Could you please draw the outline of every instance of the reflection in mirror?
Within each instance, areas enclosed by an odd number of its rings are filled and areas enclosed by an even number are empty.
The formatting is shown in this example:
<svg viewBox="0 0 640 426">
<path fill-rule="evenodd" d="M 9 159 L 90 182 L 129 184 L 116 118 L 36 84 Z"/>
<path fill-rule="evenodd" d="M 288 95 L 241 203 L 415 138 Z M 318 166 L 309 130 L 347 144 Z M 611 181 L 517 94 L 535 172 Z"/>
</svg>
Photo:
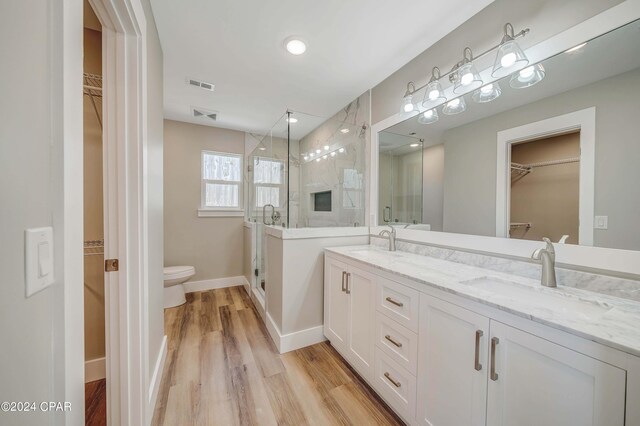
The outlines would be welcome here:
<svg viewBox="0 0 640 426">
<path fill-rule="evenodd" d="M 415 183 L 422 185 L 422 217 L 419 221 L 436 231 L 537 240 L 546 235 L 557 242 L 623 249 L 640 250 L 640 166 L 640 53 L 637 47 L 640 36 L 640 23 L 636 21 L 496 81 L 485 81 L 483 87 L 457 98 L 457 106 L 465 105 L 464 111 L 451 114 L 455 106 L 451 97 L 431 110 L 420 109 L 420 113 L 379 133 L 380 145 L 387 136 L 424 139 L 422 174 L 414 177 Z M 382 188 L 389 178 L 382 169 L 381 159 L 379 224 L 383 222 L 382 208 L 390 203 L 393 211 L 393 199 L 384 200 Z M 409 221 L 397 212 L 390 220 Z"/>
<path fill-rule="evenodd" d="M 379 185 L 379 216 L 384 223 L 393 223 L 404 226 L 422 223 L 422 205 L 423 141 L 411 136 L 395 135 L 391 133 L 381 132 L 379 139 L 379 168 L 380 172 Z"/>
</svg>

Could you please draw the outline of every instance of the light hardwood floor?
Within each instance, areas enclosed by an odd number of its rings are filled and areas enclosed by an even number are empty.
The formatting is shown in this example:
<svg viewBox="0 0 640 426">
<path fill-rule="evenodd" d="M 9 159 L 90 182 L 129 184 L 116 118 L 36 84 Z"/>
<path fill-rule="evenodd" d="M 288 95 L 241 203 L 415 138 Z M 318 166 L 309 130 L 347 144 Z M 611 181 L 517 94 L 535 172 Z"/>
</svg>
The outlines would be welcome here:
<svg viewBox="0 0 640 426">
<path fill-rule="evenodd" d="M 217 425 L 397 425 L 402 423 L 347 365 L 332 347 L 326 342 L 281 355 L 277 351 L 249 298 L 242 286 L 188 294 L 186 305 L 165 310 L 165 331 L 168 337 L 168 353 L 153 421 L 155 426 Z"/>
</svg>

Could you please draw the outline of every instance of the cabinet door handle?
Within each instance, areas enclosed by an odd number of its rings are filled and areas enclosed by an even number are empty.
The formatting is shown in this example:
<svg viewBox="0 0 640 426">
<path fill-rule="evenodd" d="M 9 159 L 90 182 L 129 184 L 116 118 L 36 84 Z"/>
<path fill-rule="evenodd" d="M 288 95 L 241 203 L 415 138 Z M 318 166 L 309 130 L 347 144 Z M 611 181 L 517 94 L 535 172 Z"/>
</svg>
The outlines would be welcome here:
<svg viewBox="0 0 640 426">
<path fill-rule="evenodd" d="M 395 300 L 390 297 L 386 297 L 386 299 L 385 300 L 399 307 L 403 307 L 403 303 Z"/>
<path fill-rule="evenodd" d="M 385 372 L 384 375 L 395 387 L 399 388 L 401 387 L 401 383 L 393 379 L 388 372 Z"/>
<path fill-rule="evenodd" d="M 483 331 L 481 330 L 476 330 L 475 335 L 475 348 L 474 367 L 476 371 L 481 371 L 482 369 L 482 365 L 479 360 L 480 350 L 480 340 L 483 335 Z"/>
<path fill-rule="evenodd" d="M 499 340 L 496 336 L 491 339 L 491 366 L 490 377 L 492 381 L 497 381 L 499 376 L 496 372 L 496 347 L 499 342 Z"/>
<path fill-rule="evenodd" d="M 395 340 L 389 335 L 385 335 L 385 339 L 386 339 L 394 345 L 399 348 L 402 347 L 402 343 L 398 342 Z"/>
<path fill-rule="evenodd" d="M 350 294 L 351 292 L 350 285 L 351 277 L 351 273 L 346 273 L 346 294 Z"/>
<path fill-rule="evenodd" d="M 342 278 L 341 287 L 341 291 L 345 292 L 346 290 L 345 285 L 346 271 L 342 271 Z"/>
</svg>

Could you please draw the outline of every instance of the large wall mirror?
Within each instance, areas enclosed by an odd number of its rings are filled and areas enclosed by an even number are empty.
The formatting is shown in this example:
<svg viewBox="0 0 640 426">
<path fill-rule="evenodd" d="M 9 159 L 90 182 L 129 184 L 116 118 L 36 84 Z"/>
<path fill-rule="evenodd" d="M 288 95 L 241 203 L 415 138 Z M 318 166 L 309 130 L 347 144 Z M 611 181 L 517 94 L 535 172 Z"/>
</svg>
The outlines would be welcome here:
<svg viewBox="0 0 640 426">
<path fill-rule="evenodd" d="M 535 240 L 548 237 L 556 242 L 640 251 L 640 48 L 640 21 L 635 21 L 515 73 L 431 110 L 422 112 L 379 133 L 378 223 L 434 231 Z"/>
</svg>

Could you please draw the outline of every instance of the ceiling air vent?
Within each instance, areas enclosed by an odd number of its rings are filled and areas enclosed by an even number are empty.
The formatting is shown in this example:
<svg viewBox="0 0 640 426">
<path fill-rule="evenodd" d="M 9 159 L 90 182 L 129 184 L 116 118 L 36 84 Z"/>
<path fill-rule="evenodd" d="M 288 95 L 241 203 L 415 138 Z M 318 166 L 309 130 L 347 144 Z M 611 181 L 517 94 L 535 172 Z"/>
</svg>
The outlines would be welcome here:
<svg viewBox="0 0 640 426">
<path fill-rule="evenodd" d="M 210 91 L 214 91 L 215 87 L 215 85 L 211 83 L 194 79 L 188 78 L 187 78 L 186 82 L 190 85 L 196 87 L 202 88 L 202 89 Z"/>
<path fill-rule="evenodd" d="M 193 117 L 198 118 L 209 119 L 215 121 L 217 120 L 217 112 L 211 111 L 198 107 L 192 107 L 191 109 L 192 115 Z"/>
</svg>

